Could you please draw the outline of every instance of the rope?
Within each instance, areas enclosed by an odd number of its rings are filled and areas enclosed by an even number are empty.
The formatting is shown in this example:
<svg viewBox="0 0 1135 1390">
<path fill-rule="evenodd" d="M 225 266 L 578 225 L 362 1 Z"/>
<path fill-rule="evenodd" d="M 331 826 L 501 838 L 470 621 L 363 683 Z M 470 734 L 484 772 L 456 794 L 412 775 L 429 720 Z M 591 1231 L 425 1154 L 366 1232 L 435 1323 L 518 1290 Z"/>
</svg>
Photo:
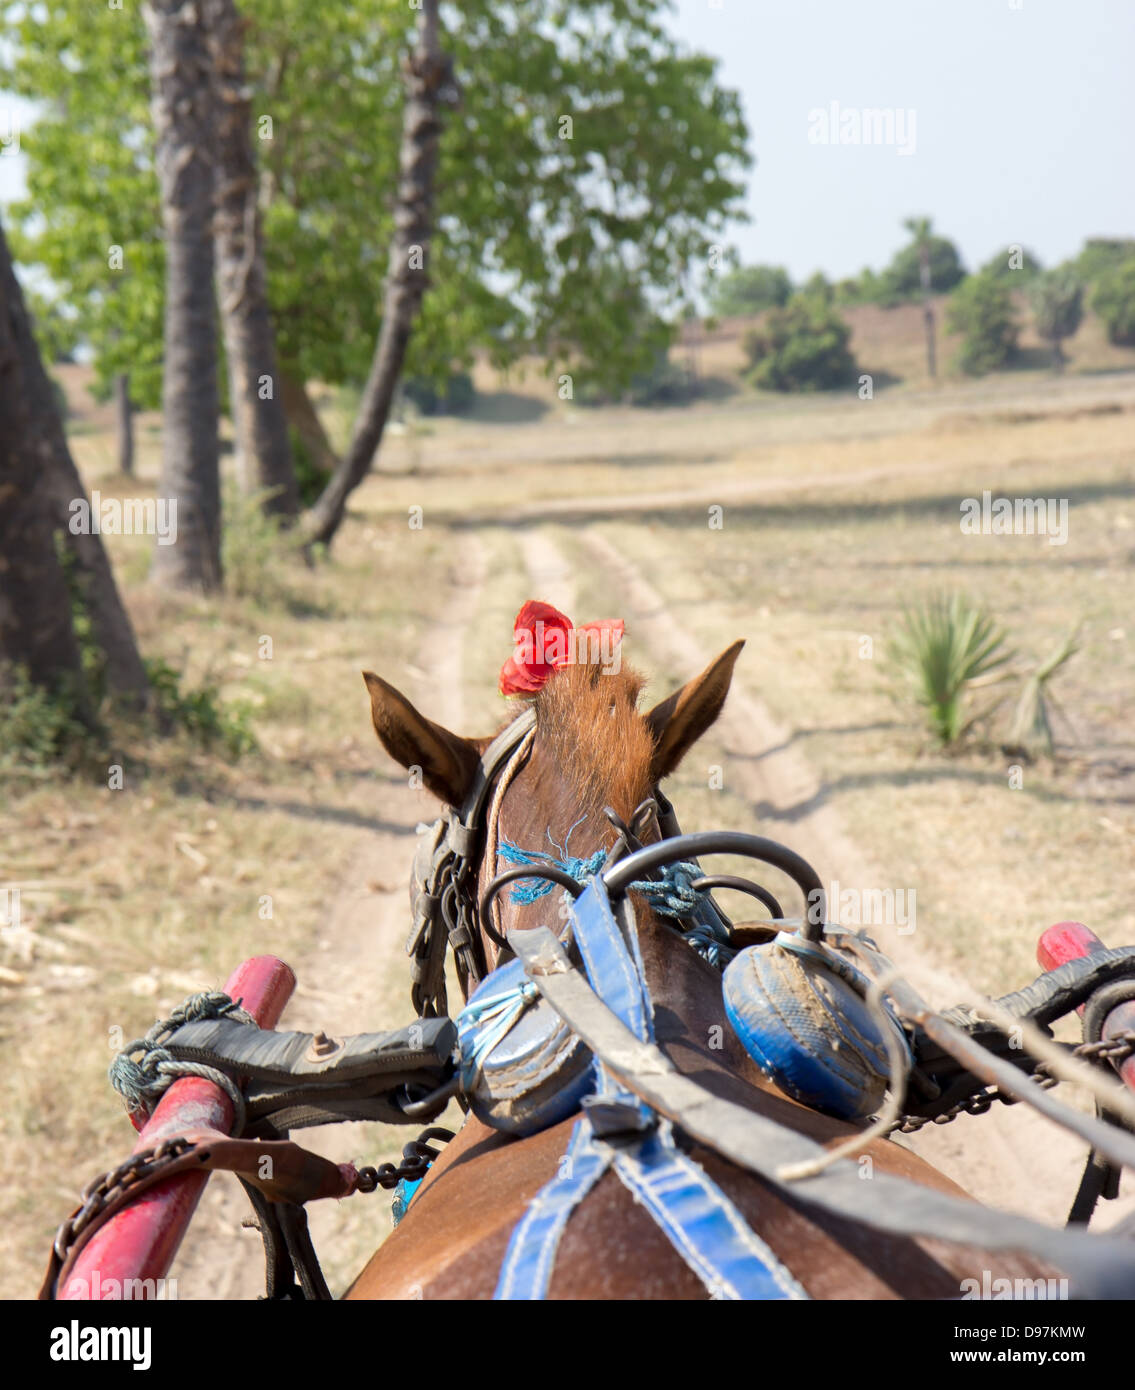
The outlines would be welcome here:
<svg viewBox="0 0 1135 1390">
<path fill-rule="evenodd" d="M 691 861 L 678 861 L 664 866 L 658 879 L 633 881 L 627 889 L 641 894 L 657 914 L 679 921 L 692 917 L 705 898 L 704 890 L 695 890 L 693 883 L 704 875 L 702 869 Z M 498 856 L 514 864 L 548 864 L 565 872 L 581 883 L 593 877 L 606 862 L 606 851 L 599 850 L 586 859 L 568 856 L 558 858 L 545 852 L 524 850 L 506 840 L 500 840 Z M 712 920 L 696 922 L 684 935 L 688 944 L 714 968 L 722 969 L 736 953 L 729 945 L 730 934 L 728 925 L 715 914 Z M 521 880 L 510 894 L 511 902 L 529 904 L 550 893 L 555 885 L 549 881 L 535 879 L 531 881 Z"/>
<path fill-rule="evenodd" d="M 513 864 L 522 865 L 548 864 L 565 872 L 578 881 L 583 882 L 593 877 L 606 862 L 607 854 L 606 850 L 598 850 L 586 859 L 568 856 L 560 859 L 543 851 L 532 851 L 524 850 L 506 840 L 501 840 L 498 849 L 498 856 Z M 510 892 L 510 901 L 521 904 L 529 904 L 550 893 L 555 885 L 546 879 L 533 879 L 532 881 L 520 880 Z"/>
<path fill-rule="evenodd" d="M 469 1086 L 479 1076 L 486 1057 L 511 1028 L 517 1018 L 540 993 L 532 981 L 524 979 L 516 987 L 498 992 L 467 1005 L 461 1012 L 456 1020 L 459 1030 L 466 1019 L 474 1025 L 488 1024 L 477 1035 L 467 1053 L 462 1053 L 462 1062 L 474 1064 L 474 1076 L 465 1083 Z"/>
<path fill-rule="evenodd" d="M 206 991 L 191 996 L 171 1012 L 169 1019 L 158 1020 L 144 1036 L 129 1043 L 112 1061 L 107 1073 L 112 1086 L 124 1098 L 129 1112 L 144 1114 L 149 1118 L 167 1089 L 180 1076 L 197 1076 L 209 1080 L 229 1096 L 234 1108 L 233 1135 L 240 1135 L 245 1125 L 245 1103 L 241 1091 L 228 1075 L 203 1063 L 178 1059 L 161 1044 L 183 1024 L 194 1021 L 224 1017 L 255 1025 L 255 1020 L 235 1001 L 220 991 Z M 141 1052 L 141 1059 L 135 1062 L 133 1054 Z"/>
</svg>

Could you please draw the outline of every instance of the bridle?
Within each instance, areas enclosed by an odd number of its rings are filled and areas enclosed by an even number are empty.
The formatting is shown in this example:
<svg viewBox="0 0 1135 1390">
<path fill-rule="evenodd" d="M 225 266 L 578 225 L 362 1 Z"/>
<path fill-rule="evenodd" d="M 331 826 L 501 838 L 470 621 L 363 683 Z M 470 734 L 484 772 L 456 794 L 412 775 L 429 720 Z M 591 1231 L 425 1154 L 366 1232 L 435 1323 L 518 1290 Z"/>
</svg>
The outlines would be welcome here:
<svg viewBox="0 0 1135 1390">
<path fill-rule="evenodd" d="M 405 948 L 411 959 L 411 1002 L 420 1017 L 442 1017 L 448 1013 L 445 968 L 446 945 L 452 947 L 460 981 L 467 992 L 481 982 L 489 971 L 480 926 L 477 880 L 489 825 L 495 826 L 504 789 L 527 759 L 535 735 L 536 713 L 531 705 L 492 740 L 480 758 L 472 784 L 460 808 L 449 808 L 424 832 L 415 857 L 411 886 L 412 926 Z M 488 804 L 499 776 L 501 780 L 490 809 Z"/>
<path fill-rule="evenodd" d="M 483 862 L 496 863 L 499 817 L 504 795 L 530 755 L 536 732 L 536 710 L 531 704 L 491 741 L 479 760 L 472 784 L 460 808 L 449 807 L 423 832 L 414 862 L 411 887 L 412 924 L 405 948 L 411 959 L 411 1002 L 420 1017 L 443 1017 L 448 1011 L 445 970 L 446 947 L 451 946 L 459 978 L 466 995 L 499 963 L 500 952 L 506 948 L 496 896 L 503 887 L 520 878 L 546 877 L 577 890 L 579 883 L 549 867 L 518 866 L 496 876 L 478 901 L 477 884 Z M 663 842 L 682 834 L 674 808 L 657 786 L 626 823 L 609 807 L 604 812 L 619 834 L 608 856 L 608 865 L 643 848 L 642 837 L 655 827 Z M 708 894 L 711 888 L 736 888 L 760 899 L 776 918 L 783 915 L 775 898 L 760 886 L 743 879 L 715 876 L 695 881 L 701 900 L 689 917 L 731 925 Z M 486 940 L 492 948 L 494 959 L 489 960 Z"/>
</svg>

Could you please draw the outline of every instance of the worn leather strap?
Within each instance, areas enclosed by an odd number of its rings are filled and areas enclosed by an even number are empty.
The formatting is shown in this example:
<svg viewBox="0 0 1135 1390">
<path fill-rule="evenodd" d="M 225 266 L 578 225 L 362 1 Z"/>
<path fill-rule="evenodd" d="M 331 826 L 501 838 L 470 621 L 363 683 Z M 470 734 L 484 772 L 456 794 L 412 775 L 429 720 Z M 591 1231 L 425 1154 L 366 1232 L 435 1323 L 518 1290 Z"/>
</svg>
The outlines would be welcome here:
<svg viewBox="0 0 1135 1390">
<path fill-rule="evenodd" d="M 270 1202 L 300 1205 L 310 1200 L 347 1197 L 356 1190 L 358 1174 L 352 1165 L 338 1165 L 287 1140 L 236 1139 L 212 1129 L 202 1129 L 182 1135 L 188 1146 L 183 1153 L 126 1185 L 105 1204 L 71 1244 L 63 1261 L 54 1248 L 39 1298 L 54 1299 L 57 1286 L 65 1281 L 78 1255 L 97 1230 L 126 1205 L 134 1203 L 141 1194 L 157 1184 L 189 1172 L 225 1170 L 237 1174 L 245 1183 L 254 1187 Z M 80 1205 L 72 1214 L 72 1220 L 83 1210 Z"/>
<path fill-rule="evenodd" d="M 826 1158 L 823 1146 L 759 1114 L 713 1095 L 676 1070 L 659 1048 L 636 1037 L 585 982 L 550 929 L 511 930 L 508 942 L 541 992 L 620 1083 L 694 1139 L 770 1182 L 789 1198 L 893 1234 L 930 1237 L 980 1249 L 1026 1251 L 1057 1264 L 1074 1279 L 1074 1297 L 1135 1298 L 1135 1246 L 1112 1238 L 1051 1228 L 1017 1215 L 984 1207 L 887 1174 L 878 1174 L 869 1182 L 861 1181 L 857 1165 L 843 1158 L 802 1181 L 784 1184 L 776 1176 L 783 1167 Z"/>
</svg>

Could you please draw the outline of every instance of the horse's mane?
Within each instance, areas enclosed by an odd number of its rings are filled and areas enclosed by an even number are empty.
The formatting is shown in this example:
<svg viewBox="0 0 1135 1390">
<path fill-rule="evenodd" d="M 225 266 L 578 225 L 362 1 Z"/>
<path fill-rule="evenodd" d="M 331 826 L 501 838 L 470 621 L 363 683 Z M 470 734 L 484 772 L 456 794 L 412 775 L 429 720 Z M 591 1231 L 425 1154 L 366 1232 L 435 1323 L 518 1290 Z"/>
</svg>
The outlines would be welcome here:
<svg viewBox="0 0 1135 1390">
<path fill-rule="evenodd" d="M 599 664 L 582 662 L 566 665 L 554 672 L 535 700 L 538 741 L 569 783 L 581 814 L 601 812 L 604 806 L 611 806 L 626 819 L 651 791 L 651 763 L 654 751 L 653 733 L 636 707 L 645 680 L 629 668 L 606 673 Z"/>
</svg>

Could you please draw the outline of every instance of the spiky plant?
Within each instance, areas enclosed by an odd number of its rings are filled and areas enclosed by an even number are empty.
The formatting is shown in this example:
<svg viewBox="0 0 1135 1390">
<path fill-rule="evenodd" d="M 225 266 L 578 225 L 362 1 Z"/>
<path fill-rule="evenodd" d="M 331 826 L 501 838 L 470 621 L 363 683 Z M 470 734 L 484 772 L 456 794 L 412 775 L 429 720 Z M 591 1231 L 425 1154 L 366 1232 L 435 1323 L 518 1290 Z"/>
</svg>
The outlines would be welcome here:
<svg viewBox="0 0 1135 1390">
<path fill-rule="evenodd" d="M 1003 679 L 1001 669 L 1013 654 L 1006 648 L 1006 634 L 992 617 L 961 594 L 935 595 L 921 605 L 907 609 L 892 645 L 892 662 L 913 688 L 919 703 L 925 708 L 932 732 L 944 748 L 956 743 L 971 726 L 995 706 L 970 714 L 970 696 L 974 691 Z"/>
<path fill-rule="evenodd" d="M 1078 629 L 1069 634 L 1046 660 L 1025 677 L 1024 684 L 1013 714 L 1005 751 L 1031 759 L 1041 756 L 1052 756 L 1054 744 L 1049 710 L 1055 703 L 1048 686 L 1053 676 L 1078 650 Z"/>
</svg>

